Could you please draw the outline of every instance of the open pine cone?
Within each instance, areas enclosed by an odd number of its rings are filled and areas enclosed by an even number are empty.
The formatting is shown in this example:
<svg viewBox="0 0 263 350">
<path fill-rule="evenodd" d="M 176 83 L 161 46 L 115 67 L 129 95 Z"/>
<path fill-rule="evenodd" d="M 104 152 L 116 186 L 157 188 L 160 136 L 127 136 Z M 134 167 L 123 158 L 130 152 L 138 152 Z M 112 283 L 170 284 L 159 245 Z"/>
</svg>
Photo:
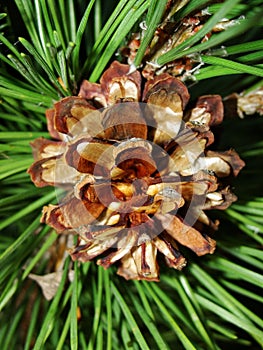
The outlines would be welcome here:
<svg viewBox="0 0 263 350">
<path fill-rule="evenodd" d="M 58 233 L 72 233 L 78 235 L 78 244 L 69 250 L 73 260 L 85 262 L 99 257 L 98 264 L 107 268 L 115 262 L 119 263 L 118 274 L 128 279 L 140 279 L 158 281 L 159 273 L 157 254 L 163 254 L 167 265 L 180 270 L 187 262 L 180 252 L 180 246 L 185 246 L 200 256 L 214 251 L 216 242 L 207 235 L 217 229 L 218 223 L 209 219 L 205 212 L 210 209 L 226 209 L 236 198 L 229 190 L 229 179 L 237 175 L 244 164 L 235 151 L 217 152 L 207 149 L 215 139 L 210 127 L 221 123 L 223 118 L 223 106 L 220 95 L 201 96 L 192 110 L 185 110 L 189 97 L 188 89 L 181 81 L 165 73 L 143 83 L 139 71 L 129 72 L 130 66 L 114 62 L 102 76 L 99 84 L 83 81 L 78 96 L 65 97 L 46 113 L 50 135 L 55 140 L 36 139 L 32 144 L 35 161 L 28 171 L 35 185 L 41 187 L 50 185 L 64 188 L 66 193 L 60 204 L 44 207 L 41 221 L 53 227 Z"/>
</svg>

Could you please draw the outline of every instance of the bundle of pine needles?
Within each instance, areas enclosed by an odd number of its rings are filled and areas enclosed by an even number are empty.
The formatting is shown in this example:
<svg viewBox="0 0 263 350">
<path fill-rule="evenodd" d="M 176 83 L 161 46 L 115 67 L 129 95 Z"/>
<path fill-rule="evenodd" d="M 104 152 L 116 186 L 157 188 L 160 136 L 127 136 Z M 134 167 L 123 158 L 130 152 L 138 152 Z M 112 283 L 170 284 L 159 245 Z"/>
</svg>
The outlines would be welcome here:
<svg viewBox="0 0 263 350">
<path fill-rule="evenodd" d="M 202 27 L 176 45 L 158 53 L 153 63 L 155 68 L 190 59 L 193 68 L 183 70 L 182 76 L 191 93 L 192 99 L 205 94 L 219 94 L 224 98 L 235 92 L 237 99 L 250 93 L 255 97 L 263 83 L 262 0 L 243 1 L 239 0 L 214 1 L 200 0 L 178 1 L 154 0 L 92 0 L 88 1 L 58 0 L 14 0 L 1 5 L 0 22 L 0 119 L 0 172 L 1 188 L 0 211 L 1 216 L 0 257 L 0 337 L 1 349 L 73 349 L 210 349 L 260 349 L 263 337 L 263 322 L 260 316 L 263 258 L 262 247 L 263 237 L 262 155 L 263 143 L 261 137 L 263 129 L 260 103 L 252 110 L 248 108 L 249 98 L 245 99 L 239 111 L 219 128 L 220 138 L 219 149 L 235 148 L 247 165 L 233 185 L 239 200 L 224 212 L 220 212 L 220 228 L 217 234 L 217 249 L 214 255 L 198 258 L 188 252 L 188 266 L 181 272 L 162 267 L 163 272 L 160 283 L 140 281 L 125 281 L 116 275 L 114 267 L 106 270 L 91 263 L 72 263 L 65 250 L 66 242 L 47 226 L 40 224 L 41 208 L 48 203 L 56 203 L 58 194 L 51 187 L 37 188 L 32 184 L 26 171 L 32 163 L 32 153 L 29 143 L 37 137 L 49 137 L 44 112 L 64 96 L 76 95 L 83 78 L 95 83 L 113 60 L 128 58 L 123 54 L 134 33 L 141 33 L 141 41 L 133 63 L 136 67 L 145 64 L 145 57 L 160 25 L 165 6 L 175 8 L 169 19 L 175 30 L 186 18 L 190 20 L 196 12 L 203 15 Z M 218 33 L 213 29 L 220 24 L 223 28 Z"/>
</svg>

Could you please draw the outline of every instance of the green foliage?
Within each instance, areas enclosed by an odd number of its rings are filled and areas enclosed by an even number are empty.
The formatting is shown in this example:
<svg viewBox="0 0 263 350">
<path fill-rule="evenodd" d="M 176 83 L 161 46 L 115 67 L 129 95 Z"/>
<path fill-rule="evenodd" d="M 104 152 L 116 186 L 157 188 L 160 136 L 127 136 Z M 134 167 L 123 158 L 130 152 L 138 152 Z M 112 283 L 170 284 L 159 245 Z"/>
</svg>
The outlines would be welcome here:
<svg viewBox="0 0 263 350">
<path fill-rule="evenodd" d="M 0 253 L 0 341 L 2 349 L 163 349 L 228 349 L 234 345 L 239 349 L 260 349 L 263 337 L 263 324 L 260 316 L 263 258 L 261 247 L 263 242 L 263 199 L 261 190 L 262 168 L 262 117 L 252 116 L 242 120 L 230 120 L 223 124 L 221 148 L 234 146 L 248 164 L 235 184 L 239 200 L 223 213 L 215 212 L 215 218 L 220 214 L 221 227 L 216 236 L 218 247 L 214 256 L 197 258 L 189 254 L 189 266 L 180 272 L 162 267 L 161 283 L 127 282 L 115 275 L 115 269 L 104 270 L 93 263 L 77 264 L 65 258 L 61 279 L 54 297 L 51 301 L 46 300 L 37 284 L 29 278 L 30 273 L 44 275 L 54 264 L 51 251 L 58 241 L 57 235 L 39 222 L 42 205 L 56 201 L 57 194 L 50 188 L 36 189 L 25 172 L 32 162 L 30 142 L 40 136 L 49 137 L 46 129 L 45 110 L 62 97 L 77 93 L 81 80 L 85 78 L 96 81 L 133 30 L 137 30 L 143 20 L 147 26 L 142 43 L 134 62 L 139 65 L 161 19 L 167 1 L 130 0 L 53 1 L 47 0 L 15 0 L 12 5 L 2 5 L 0 17 L 1 62 L 0 67 L 0 139 L 1 220 Z M 262 63 L 263 42 L 260 36 L 262 29 L 262 0 L 247 1 L 229 0 L 213 4 L 209 1 L 184 1 L 184 6 L 173 14 L 172 21 L 179 22 L 194 10 L 208 6 L 209 18 L 201 30 L 179 45 L 159 57 L 157 63 L 163 64 L 190 54 L 202 65 L 192 77 L 195 81 L 190 88 L 193 97 L 207 93 L 219 93 L 225 95 L 262 85 L 263 68 Z M 233 25 L 220 33 L 214 33 L 208 41 L 199 42 L 224 17 L 234 20 Z M 73 281 L 69 282 L 68 275 L 74 269 Z M 22 18 L 16 23 L 18 14 Z"/>
</svg>

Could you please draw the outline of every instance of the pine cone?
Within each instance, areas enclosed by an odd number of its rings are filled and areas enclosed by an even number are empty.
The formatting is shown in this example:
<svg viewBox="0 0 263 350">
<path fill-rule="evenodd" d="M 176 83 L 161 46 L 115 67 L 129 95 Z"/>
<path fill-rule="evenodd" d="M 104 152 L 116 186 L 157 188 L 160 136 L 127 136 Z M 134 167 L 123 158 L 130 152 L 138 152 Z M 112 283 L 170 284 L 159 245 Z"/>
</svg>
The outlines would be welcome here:
<svg viewBox="0 0 263 350">
<path fill-rule="evenodd" d="M 83 81 L 78 96 L 65 97 L 46 113 L 49 132 L 54 140 L 36 139 L 32 144 L 35 161 L 28 171 L 36 187 L 55 186 L 65 189 L 65 195 L 59 204 L 44 207 L 41 221 L 51 226 L 59 233 L 72 233 L 78 235 L 78 244 L 69 250 L 73 260 L 87 262 L 99 256 L 98 264 L 107 268 L 118 261 L 118 274 L 128 279 L 160 280 L 157 255 L 163 254 L 167 265 L 179 270 L 187 263 L 180 251 L 180 246 L 185 246 L 200 256 L 215 251 L 215 241 L 208 236 L 217 229 L 218 221 L 212 222 L 204 212 L 211 209 L 226 209 L 236 198 L 229 189 L 229 180 L 238 174 L 244 164 L 235 151 L 218 152 L 207 149 L 215 139 L 210 127 L 221 123 L 223 119 L 223 106 L 220 95 L 201 96 L 193 109 L 186 110 L 189 97 L 188 90 L 182 82 L 166 73 L 158 75 L 143 84 L 140 71 L 129 72 L 129 65 L 113 62 L 101 77 L 100 84 Z"/>
</svg>

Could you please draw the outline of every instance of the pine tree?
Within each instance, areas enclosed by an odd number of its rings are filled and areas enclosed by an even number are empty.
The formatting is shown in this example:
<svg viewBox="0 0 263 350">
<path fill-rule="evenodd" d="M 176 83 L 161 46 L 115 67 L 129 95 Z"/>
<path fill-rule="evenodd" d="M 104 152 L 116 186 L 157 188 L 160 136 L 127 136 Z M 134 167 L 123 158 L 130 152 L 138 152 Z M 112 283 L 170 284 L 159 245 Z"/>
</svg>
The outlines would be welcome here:
<svg viewBox="0 0 263 350">
<path fill-rule="evenodd" d="M 0 246 L 0 341 L 2 349 L 196 349 L 261 349 L 263 336 L 263 324 L 260 313 L 263 258 L 262 249 L 263 215 L 262 178 L 262 146 L 263 82 L 262 0 L 229 0 L 223 1 L 191 0 L 187 1 L 147 0 L 89 0 L 82 1 L 17 0 L 0 4 L 0 57 L 0 135 L 1 227 Z M 247 165 L 232 183 L 233 190 L 239 199 L 225 211 L 213 210 L 209 213 L 214 221 L 219 218 L 220 225 L 214 236 L 217 242 L 215 254 L 199 257 L 183 249 L 189 263 L 180 272 L 161 265 L 160 282 L 126 281 L 116 274 L 116 266 L 105 269 L 91 261 L 86 263 L 73 262 L 65 248 L 69 240 L 76 244 L 76 238 L 60 235 L 40 221 L 42 207 L 49 203 L 56 204 L 63 194 L 51 186 L 36 188 L 27 172 L 33 161 L 30 144 L 38 137 L 50 138 L 44 113 L 56 102 L 68 96 L 77 96 L 83 79 L 96 83 L 115 59 L 127 64 L 143 73 L 145 79 L 166 72 L 183 81 L 190 93 L 192 106 L 200 95 L 217 94 L 222 96 L 225 112 L 225 120 L 215 131 L 217 150 L 234 148 Z"/>
</svg>

